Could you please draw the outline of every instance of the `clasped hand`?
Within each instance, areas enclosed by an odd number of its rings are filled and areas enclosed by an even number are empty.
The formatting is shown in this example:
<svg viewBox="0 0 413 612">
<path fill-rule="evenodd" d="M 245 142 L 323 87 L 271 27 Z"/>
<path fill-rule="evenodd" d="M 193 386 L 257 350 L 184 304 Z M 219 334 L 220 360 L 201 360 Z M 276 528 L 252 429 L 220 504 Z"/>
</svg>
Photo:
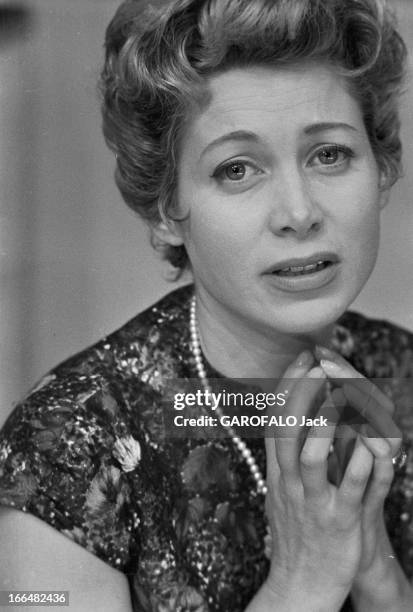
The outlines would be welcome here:
<svg viewBox="0 0 413 612">
<path fill-rule="evenodd" d="M 297 426 L 266 440 L 267 468 L 267 487 L 266 509 L 272 539 L 271 564 L 267 585 L 287 610 L 339 610 L 359 572 L 366 571 L 374 561 L 379 547 L 378 539 L 383 532 L 383 504 L 393 478 L 392 457 L 396 454 L 401 442 L 400 432 L 392 420 L 393 406 L 388 398 L 341 357 L 325 348 L 317 348 L 316 355 L 321 365 L 315 365 L 315 360 L 311 352 L 304 352 L 287 368 L 279 390 L 288 391 L 287 412 L 296 418 Z M 303 437 L 302 417 L 308 415 L 328 377 L 339 383 L 341 378 L 346 380 L 345 395 L 349 404 L 369 423 L 369 428 L 335 440 L 337 422 L 322 428 L 313 427 L 308 429 Z M 331 461 L 335 461 L 340 473 L 336 479 L 331 478 Z M 361 379 L 369 385 L 369 402 L 360 384 Z M 371 427 L 377 432 L 377 437 L 371 437 Z M 331 457 L 332 443 L 336 451 Z"/>
</svg>

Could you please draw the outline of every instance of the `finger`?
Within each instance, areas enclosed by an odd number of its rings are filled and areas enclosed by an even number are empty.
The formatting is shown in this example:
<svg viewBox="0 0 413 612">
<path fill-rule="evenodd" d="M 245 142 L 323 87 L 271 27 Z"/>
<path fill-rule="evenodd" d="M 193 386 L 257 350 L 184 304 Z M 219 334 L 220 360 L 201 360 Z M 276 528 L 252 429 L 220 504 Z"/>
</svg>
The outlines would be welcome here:
<svg viewBox="0 0 413 612">
<path fill-rule="evenodd" d="M 361 435 L 360 438 L 366 447 L 371 452 L 375 459 L 380 460 L 382 459 L 387 460 L 387 458 L 392 458 L 392 448 L 387 439 Z"/>
<path fill-rule="evenodd" d="M 401 437 L 401 432 L 394 422 L 391 416 L 392 412 L 388 408 L 390 400 L 368 380 L 364 378 L 356 380 L 349 380 L 347 377 L 342 383 L 342 391 L 352 407 L 356 408 L 361 416 L 370 423 L 374 430 L 373 435 L 377 438 L 377 434 L 388 439 L 397 439 Z M 327 376 L 336 375 L 340 369 L 337 364 L 326 360 L 321 360 L 320 365 Z M 395 454 L 396 453 L 400 443 L 393 442 L 392 446 Z"/>
<path fill-rule="evenodd" d="M 277 387 L 276 393 L 282 392 L 287 399 L 287 403 L 292 395 L 295 387 L 301 379 L 307 375 L 314 362 L 314 358 L 311 352 L 307 350 L 305 350 L 297 356 L 297 358 L 287 367 L 281 380 Z M 277 405 L 267 406 L 266 414 L 269 416 L 280 416 L 280 409 Z M 271 437 L 275 433 L 276 429 L 268 426 L 265 433 L 266 437 Z"/>
<path fill-rule="evenodd" d="M 289 398 L 299 380 L 306 375 L 314 362 L 314 358 L 311 352 L 307 350 L 300 353 L 297 357 L 287 368 L 280 383 L 277 388 L 277 391 L 281 391 Z M 273 438 L 277 429 L 268 427 L 267 426 L 265 434 L 265 441 L 267 465 L 267 482 L 270 483 L 273 479 L 278 479 L 280 471 L 276 454 L 275 444 Z M 275 407 L 267 407 L 267 414 L 270 416 L 274 415 L 279 416 Z"/>
<path fill-rule="evenodd" d="M 392 459 L 389 445 L 387 445 L 387 454 L 375 457 L 372 477 L 370 479 L 365 496 L 364 507 L 365 518 L 370 522 L 374 521 L 382 512 L 384 501 L 389 492 L 394 475 L 394 467 L 392 463 Z M 366 442 L 363 438 L 363 443 L 366 444 Z M 371 447 L 369 447 L 370 452 Z"/>
<path fill-rule="evenodd" d="M 310 370 L 306 377 L 298 382 L 287 402 L 286 407 L 286 411 L 293 425 L 287 427 L 278 434 L 275 440 L 275 446 L 278 463 L 283 474 L 287 477 L 301 480 L 301 476 L 299 462 L 299 456 L 303 442 L 303 438 L 308 431 L 306 427 L 302 425 L 303 418 L 308 414 L 314 401 L 319 393 L 325 382 L 325 375 L 321 369 L 317 367 Z"/>
<path fill-rule="evenodd" d="M 359 386 L 355 385 L 351 391 L 352 383 L 357 382 L 362 383 L 364 380 L 369 383 L 366 379 L 356 381 L 347 379 L 342 388 L 335 388 L 332 393 L 332 398 L 337 408 L 337 410 L 342 416 L 342 423 L 339 423 L 336 436 L 340 436 L 345 427 L 353 431 L 353 435 L 359 433 L 365 438 L 371 438 L 376 439 L 381 433 L 383 442 L 380 448 L 375 452 L 372 445 L 371 450 L 375 456 L 380 456 L 390 445 L 392 456 L 396 455 L 399 450 L 402 443 L 401 432 L 391 418 L 390 413 L 387 409 L 386 402 L 391 402 L 381 391 L 377 389 L 378 393 L 373 396 L 368 389 L 376 387 L 370 383 L 370 387 L 362 385 Z M 349 413 L 348 402 L 349 396 L 353 395 L 359 393 L 359 401 L 355 405 L 362 405 L 361 411 L 356 408 L 355 417 Z M 360 427 L 357 423 L 357 414 L 361 413 L 363 420 L 369 418 L 373 423 L 363 423 Z M 378 401 L 382 401 L 381 406 L 383 410 L 377 410 L 377 405 L 369 405 L 373 397 Z M 366 396 L 362 396 L 363 392 L 366 392 Z M 380 442 L 372 444 L 377 446 Z"/>
<path fill-rule="evenodd" d="M 343 508 L 354 512 L 361 504 L 373 467 L 374 460 L 373 456 L 360 439 L 356 440 L 353 453 L 346 468 L 342 481 L 338 490 L 338 496 Z"/>
<path fill-rule="evenodd" d="M 333 396 L 337 406 L 344 412 L 346 408 L 346 400 L 351 396 L 360 400 L 355 402 L 356 407 L 362 416 L 367 419 L 379 429 L 378 433 L 387 437 L 382 430 L 389 423 L 391 430 L 393 422 L 384 417 L 384 425 L 381 424 L 381 414 L 383 413 L 388 415 L 393 414 L 394 410 L 393 402 L 382 392 L 375 385 L 356 370 L 343 358 L 327 348 L 321 347 L 317 347 L 315 352 L 318 357 L 323 356 L 324 358 L 320 360 L 320 365 L 327 376 L 341 386 L 333 390 Z M 371 408 L 376 405 L 380 406 L 380 412 Z M 348 414 L 344 414 L 344 418 L 350 418 Z M 354 392 L 350 389 L 354 387 Z"/>
<path fill-rule="evenodd" d="M 316 357 L 321 361 L 328 361 L 336 365 L 335 371 L 331 370 L 331 377 L 336 379 L 337 384 L 340 384 L 340 379 L 351 379 L 353 384 L 360 387 L 369 395 L 376 399 L 392 416 L 394 412 L 394 405 L 390 398 L 385 394 L 374 384 L 365 377 L 359 372 L 339 354 L 325 347 L 317 346 L 315 350 Z M 322 367 L 324 366 L 320 363 Z"/>
<path fill-rule="evenodd" d="M 372 395 L 367 395 L 358 387 L 346 382 L 343 386 L 343 391 L 350 404 L 359 411 L 362 417 L 372 426 L 376 433 L 375 437 L 382 437 L 387 439 L 391 445 L 395 455 L 401 443 L 394 444 L 394 441 L 401 440 L 401 431 L 394 422 L 388 411 L 384 409 L 382 405 L 373 399 Z"/>
<path fill-rule="evenodd" d="M 364 377 L 359 378 L 347 378 L 344 384 L 351 385 L 369 398 L 372 403 L 376 403 L 391 417 L 394 413 L 394 405 L 390 398 L 368 379 Z"/>
<path fill-rule="evenodd" d="M 346 381 L 358 388 L 372 398 L 372 400 L 377 402 L 391 416 L 393 416 L 395 411 L 395 406 L 391 399 L 375 384 L 367 378 L 363 377 L 359 378 L 352 378 Z"/>
<path fill-rule="evenodd" d="M 309 350 L 305 350 L 297 356 L 297 357 L 287 368 L 284 373 L 281 381 L 277 388 L 277 390 L 284 392 L 291 393 L 298 382 L 300 380 L 307 374 L 314 363 L 314 358 L 312 354 Z"/>
<path fill-rule="evenodd" d="M 332 422 L 325 426 L 313 426 L 309 431 L 305 442 L 301 451 L 300 458 L 301 479 L 303 484 L 304 492 L 305 496 L 309 499 L 320 497 L 327 491 L 330 485 L 328 478 L 328 459 L 336 428 L 336 423 Z M 323 415 L 324 405 L 322 405 L 317 416 Z"/>
<path fill-rule="evenodd" d="M 356 370 L 353 366 L 338 353 L 326 347 L 319 345 L 317 345 L 314 350 L 314 354 L 319 361 L 324 360 L 331 361 L 341 368 L 337 372 L 337 378 L 364 378 L 362 374 Z M 344 375 L 343 370 L 345 370 Z"/>
<path fill-rule="evenodd" d="M 274 440 L 272 437 L 265 437 L 266 463 L 266 478 L 268 486 L 271 482 L 278 481 L 280 472 L 280 469 L 277 458 Z"/>
</svg>

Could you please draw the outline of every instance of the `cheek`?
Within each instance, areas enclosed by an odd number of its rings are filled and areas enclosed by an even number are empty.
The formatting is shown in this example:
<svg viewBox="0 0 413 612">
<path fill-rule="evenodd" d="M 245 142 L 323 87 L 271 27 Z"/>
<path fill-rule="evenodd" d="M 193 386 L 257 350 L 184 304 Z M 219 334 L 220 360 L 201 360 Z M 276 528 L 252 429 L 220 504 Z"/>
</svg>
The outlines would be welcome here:
<svg viewBox="0 0 413 612">
<path fill-rule="evenodd" d="M 224 226 L 215 221 L 201 224 L 189 222 L 189 229 L 186 239 L 186 246 L 189 258 L 194 267 L 207 269 L 214 274 L 225 276 L 229 273 L 239 270 L 248 249 L 246 244 L 245 237 L 237 233 L 231 225 Z"/>
<path fill-rule="evenodd" d="M 376 260 L 380 234 L 380 206 L 379 193 L 377 189 L 377 182 L 368 185 L 364 192 L 366 196 L 360 197 L 364 190 L 359 190 L 358 197 L 354 194 L 354 203 L 347 217 L 346 222 L 347 235 L 345 240 L 350 248 L 349 254 L 358 260 L 361 267 L 364 263 L 366 268 L 374 264 Z"/>
<path fill-rule="evenodd" d="M 211 261 L 217 259 L 224 261 L 228 264 L 233 260 L 238 259 L 249 252 L 249 240 L 253 239 L 254 230 L 250 222 L 246 222 L 240 210 L 236 211 L 225 202 L 215 201 L 211 206 L 211 198 L 206 201 L 198 199 L 192 203 L 189 209 L 188 218 L 185 222 L 183 229 L 183 237 L 189 256 L 200 258 Z"/>
</svg>

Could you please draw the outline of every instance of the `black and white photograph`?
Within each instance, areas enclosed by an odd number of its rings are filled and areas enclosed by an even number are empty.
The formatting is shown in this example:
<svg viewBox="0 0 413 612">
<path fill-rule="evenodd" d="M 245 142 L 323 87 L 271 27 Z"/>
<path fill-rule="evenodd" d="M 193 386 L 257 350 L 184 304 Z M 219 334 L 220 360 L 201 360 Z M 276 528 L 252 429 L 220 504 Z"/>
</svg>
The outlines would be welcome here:
<svg viewBox="0 0 413 612">
<path fill-rule="evenodd" d="M 413 5 L 407 0 L 0 0 L 0 609 L 13 611 L 57 607 L 77 612 L 407 612 L 413 610 Z"/>
</svg>

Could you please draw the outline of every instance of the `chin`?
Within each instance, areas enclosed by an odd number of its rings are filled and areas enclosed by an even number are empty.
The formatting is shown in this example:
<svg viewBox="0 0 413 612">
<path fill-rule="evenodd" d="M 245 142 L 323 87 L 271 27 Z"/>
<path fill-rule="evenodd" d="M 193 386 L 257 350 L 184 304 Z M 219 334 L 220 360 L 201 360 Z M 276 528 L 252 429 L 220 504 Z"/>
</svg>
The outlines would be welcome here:
<svg viewBox="0 0 413 612">
<path fill-rule="evenodd" d="M 345 301 L 336 299 L 336 300 L 328 299 L 330 300 L 314 301 L 313 303 L 303 302 L 291 305 L 284 313 L 278 312 L 273 326 L 284 333 L 294 335 L 317 336 L 330 327 L 344 314 L 352 300 Z"/>
</svg>

